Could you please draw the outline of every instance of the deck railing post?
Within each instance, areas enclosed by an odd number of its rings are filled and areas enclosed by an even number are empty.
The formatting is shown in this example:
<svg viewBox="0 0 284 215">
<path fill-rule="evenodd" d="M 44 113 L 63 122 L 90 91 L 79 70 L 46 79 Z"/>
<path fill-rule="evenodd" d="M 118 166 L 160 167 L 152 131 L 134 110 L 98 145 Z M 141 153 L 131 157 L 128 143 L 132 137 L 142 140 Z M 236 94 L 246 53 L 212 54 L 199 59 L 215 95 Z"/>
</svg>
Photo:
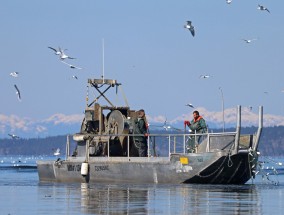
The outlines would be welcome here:
<svg viewBox="0 0 284 215">
<path fill-rule="evenodd" d="M 129 159 L 129 144 L 130 136 L 128 134 L 127 139 L 127 156 Z"/>
<path fill-rule="evenodd" d="M 147 147 L 148 145 L 147 150 L 147 156 L 149 159 L 150 155 L 150 135 L 148 135 L 147 138 Z"/>
<path fill-rule="evenodd" d="M 185 155 L 186 149 L 186 135 L 184 133 L 183 138 L 183 152 Z"/>
<path fill-rule="evenodd" d="M 259 140 L 262 132 L 263 124 L 263 106 L 260 106 L 259 109 L 259 123 L 256 137 L 255 142 L 253 144 L 253 150 L 257 150 L 258 148 Z"/>
<path fill-rule="evenodd" d="M 238 153 L 239 143 L 240 138 L 241 124 L 241 106 L 237 106 L 237 121 L 236 134 L 234 148 L 233 150 L 235 155 L 236 154 Z"/>
<path fill-rule="evenodd" d="M 66 161 L 70 155 L 70 146 L 69 135 L 67 135 L 66 149 Z"/>
<path fill-rule="evenodd" d="M 110 144 L 109 139 L 111 138 L 108 138 L 108 143 L 107 141 L 108 147 L 108 159 L 110 156 L 109 157 L 110 152 Z"/>
<path fill-rule="evenodd" d="M 174 153 L 176 153 L 176 136 L 174 136 Z"/>
<path fill-rule="evenodd" d="M 207 141 L 206 152 L 210 152 L 210 135 L 211 134 L 207 133 Z"/>
<path fill-rule="evenodd" d="M 169 158 L 171 153 L 170 150 L 171 148 L 170 147 L 171 135 L 167 136 L 169 137 L 168 145 L 169 151 L 169 156 L 168 156 Z"/>
</svg>

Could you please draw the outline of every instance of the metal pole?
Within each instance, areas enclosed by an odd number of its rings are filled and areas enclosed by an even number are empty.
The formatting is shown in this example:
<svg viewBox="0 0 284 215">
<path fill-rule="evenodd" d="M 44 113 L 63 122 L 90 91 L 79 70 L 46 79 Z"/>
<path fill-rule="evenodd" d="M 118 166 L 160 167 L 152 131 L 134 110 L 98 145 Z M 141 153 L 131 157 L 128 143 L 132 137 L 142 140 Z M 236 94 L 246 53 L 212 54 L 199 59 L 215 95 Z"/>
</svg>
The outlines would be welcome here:
<svg viewBox="0 0 284 215">
<path fill-rule="evenodd" d="M 224 113 L 224 99 L 223 92 L 221 87 L 219 87 L 220 93 L 221 91 L 222 105 L 222 111 L 223 125 L 223 132 L 225 132 L 225 128 Z"/>
<path fill-rule="evenodd" d="M 103 57 L 102 62 L 103 60 L 102 64 L 103 63 L 102 67 L 103 67 L 102 69 L 103 71 L 102 70 L 103 74 L 102 76 L 103 82 L 104 83 L 104 38 L 102 40 L 102 59 Z"/>
<path fill-rule="evenodd" d="M 70 152 L 69 153 L 70 149 L 68 148 L 70 148 L 69 144 L 70 146 L 69 135 L 67 135 L 67 136 L 66 149 L 66 161 L 68 159 Z"/>
<path fill-rule="evenodd" d="M 257 150 L 258 148 L 259 140 L 262 132 L 263 126 L 263 106 L 259 106 L 259 123 L 257 132 L 255 141 L 253 146 L 253 150 Z"/>
<path fill-rule="evenodd" d="M 237 154 L 238 153 L 239 143 L 240 138 L 241 126 L 241 106 L 237 106 L 237 121 L 236 134 L 234 150 L 234 154 Z"/>
</svg>

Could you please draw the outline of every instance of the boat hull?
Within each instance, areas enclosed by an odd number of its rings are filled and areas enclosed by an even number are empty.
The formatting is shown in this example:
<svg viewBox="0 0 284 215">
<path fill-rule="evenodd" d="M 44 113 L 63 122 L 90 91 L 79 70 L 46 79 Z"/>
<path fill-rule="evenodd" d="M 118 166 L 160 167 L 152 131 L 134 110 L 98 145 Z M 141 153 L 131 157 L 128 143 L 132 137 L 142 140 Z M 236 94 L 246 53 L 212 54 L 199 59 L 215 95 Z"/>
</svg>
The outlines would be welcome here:
<svg viewBox="0 0 284 215">
<path fill-rule="evenodd" d="M 252 163 L 248 153 L 241 153 L 229 156 L 220 152 L 215 153 L 204 153 L 200 154 L 196 153 L 184 154 L 172 154 L 170 158 L 154 157 L 145 158 L 131 157 L 98 157 L 90 158 L 88 162 L 88 175 L 81 175 L 81 166 L 84 162 L 84 158 L 71 158 L 64 161 L 38 161 L 37 166 L 40 181 L 67 182 L 85 182 L 96 183 L 100 182 L 113 183 L 169 183 L 177 184 L 186 183 L 227 184 L 244 184 L 252 177 Z"/>
</svg>

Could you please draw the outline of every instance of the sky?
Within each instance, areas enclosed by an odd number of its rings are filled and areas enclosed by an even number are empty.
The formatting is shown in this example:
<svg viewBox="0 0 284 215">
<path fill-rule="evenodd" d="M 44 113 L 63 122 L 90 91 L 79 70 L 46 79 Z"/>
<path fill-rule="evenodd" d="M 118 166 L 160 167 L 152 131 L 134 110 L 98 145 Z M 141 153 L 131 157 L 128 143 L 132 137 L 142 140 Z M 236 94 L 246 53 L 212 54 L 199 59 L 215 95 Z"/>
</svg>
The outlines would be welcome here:
<svg viewBox="0 0 284 215">
<path fill-rule="evenodd" d="M 68 0 L 57 1 L 53 0 L 47 1 L 30 0 L 24 1 L 9 0 L 1 2 L 0 13 L 1 39 L 0 60 L 0 115 L 6 119 L 13 117 L 14 124 L 19 119 L 46 120 L 58 113 L 69 116 L 82 114 L 86 105 L 87 78 L 100 78 L 104 71 L 105 78 L 114 79 L 121 83 L 131 109 L 143 108 L 151 120 L 158 119 L 173 121 L 191 116 L 193 109 L 184 105 L 191 102 L 197 109 L 220 116 L 223 101 L 224 108 L 228 110 L 237 106 L 252 107 L 252 111 L 257 114 L 259 105 L 263 105 L 266 116 L 272 116 L 272 126 L 274 119 L 284 119 L 283 91 L 284 37 L 283 13 L 284 1 L 278 0 L 271 1 L 265 0 L 260 1 L 234 0 L 230 5 L 224 0 L 212 1 L 174 0 L 131 0 L 86 0 L 82 1 Z M 48 46 L 66 49 L 67 55 L 76 58 L 65 62 L 84 68 L 80 70 L 75 70 L 62 63 Z M 196 33 L 194 38 L 184 26 L 187 20 L 192 21 Z M 14 87 L 15 83 L 21 91 L 22 101 L 18 101 Z M 258 4 L 266 6 L 271 12 L 257 10 Z M 18 72 L 20 77 L 14 78 L 8 74 Z M 255 39 L 252 43 L 245 43 L 242 39 Z M 210 75 L 210 78 L 202 79 L 199 75 Z M 102 41 L 104 41 L 104 59 L 103 54 Z M 71 75 L 76 75 L 78 80 L 73 79 Z"/>
</svg>

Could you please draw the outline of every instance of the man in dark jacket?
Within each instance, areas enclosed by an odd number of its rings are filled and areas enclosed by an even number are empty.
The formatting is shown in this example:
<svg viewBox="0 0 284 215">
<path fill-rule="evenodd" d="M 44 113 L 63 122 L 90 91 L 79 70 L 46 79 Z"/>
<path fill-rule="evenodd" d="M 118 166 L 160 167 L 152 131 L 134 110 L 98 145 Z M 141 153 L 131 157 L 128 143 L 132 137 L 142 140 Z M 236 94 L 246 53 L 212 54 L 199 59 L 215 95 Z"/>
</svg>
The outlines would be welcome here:
<svg viewBox="0 0 284 215">
<path fill-rule="evenodd" d="M 198 111 L 194 111 L 193 114 L 193 119 L 191 122 L 187 121 L 184 121 L 184 125 L 189 127 L 191 131 L 192 134 L 197 134 L 206 133 L 207 131 L 207 126 L 205 121 L 202 116 L 200 116 Z M 197 140 L 195 140 L 195 136 L 193 136 L 188 142 L 189 150 L 187 151 L 191 152 L 195 152 L 196 143 L 197 145 L 200 141 L 201 136 L 197 136 Z"/>
<path fill-rule="evenodd" d="M 148 135 L 147 130 L 147 126 L 146 122 L 145 111 L 142 109 L 138 111 L 138 116 L 136 120 L 135 118 L 134 125 L 134 144 L 138 151 L 139 155 L 139 157 L 147 157 L 147 152 L 148 148 L 147 143 L 147 139 Z"/>
</svg>

